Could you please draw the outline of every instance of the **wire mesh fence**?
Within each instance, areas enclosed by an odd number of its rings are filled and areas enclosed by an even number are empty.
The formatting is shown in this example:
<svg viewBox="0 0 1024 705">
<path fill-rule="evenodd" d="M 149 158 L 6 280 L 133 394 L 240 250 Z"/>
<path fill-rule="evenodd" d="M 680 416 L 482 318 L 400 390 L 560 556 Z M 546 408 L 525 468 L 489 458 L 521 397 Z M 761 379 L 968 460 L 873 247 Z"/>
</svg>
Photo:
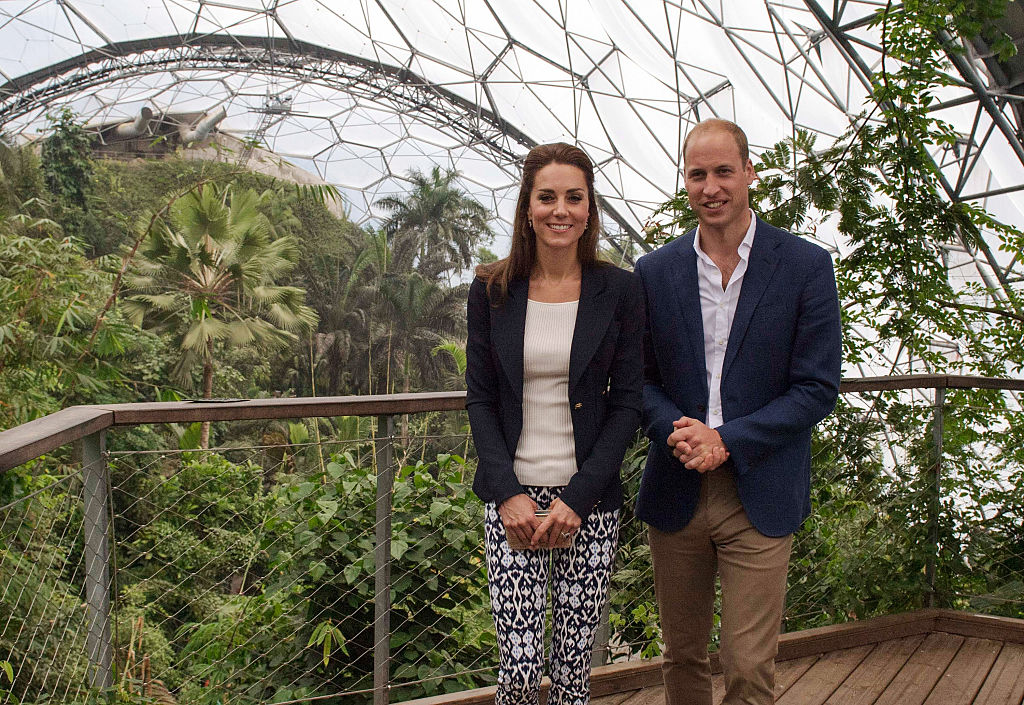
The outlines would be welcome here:
<svg viewBox="0 0 1024 705">
<path fill-rule="evenodd" d="M 84 568 L 82 510 L 83 488 L 81 467 L 76 464 L 61 464 L 42 472 L 5 478 L 5 499 L 17 498 L 0 506 L 0 662 L 7 661 L 11 682 L 3 683 L 4 674 L 0 674 L 0 693 L 32 693 L 33 697 L 58 702 L 78 698 L 88 687 L 89 663 L 86 644 L 87 615 L 83 607 Z"/>
<path fill-rule="evenodd" d="M 494 683 L 497 653 L 486 588 L 481 505 L 470 489 L 476 461 L 464 413 L 433 412 L 395 418 L 389 428 L 369 418 L 222 424 L 214 429 L 222 447 L 206 451 L 188 449 L 187 429 L 154 428 L 148 434 L 111 432 L 107 459 L 113 691 L 141 701 L 170 703 L 343 702 L 397 701 Z M 1012 397 L 997 391 L 950 392 L 938 400 L 927 390 L 912 394 L 845 394 L 835 413 L 818 428 L 813 449 L 812 514 L 794 542 L 784 630 L 791 631 L 932 605 L 1024 618 L 1024 485 L 1021 481 L 1024 423 Z M 90 702 L 90 622 L 84 476 L 81 465 L 44 458 L 0 476 L 0 661 L 12 664 L 13 684 L 0 682 L 9 702 Z M 655 656 L 661 651 L 646 530 L 630 511 L 643 469 L 644 443 L 635 445 L 621 469 L 627 496 L 602 658 L 618 661 Z"/>
</svg>

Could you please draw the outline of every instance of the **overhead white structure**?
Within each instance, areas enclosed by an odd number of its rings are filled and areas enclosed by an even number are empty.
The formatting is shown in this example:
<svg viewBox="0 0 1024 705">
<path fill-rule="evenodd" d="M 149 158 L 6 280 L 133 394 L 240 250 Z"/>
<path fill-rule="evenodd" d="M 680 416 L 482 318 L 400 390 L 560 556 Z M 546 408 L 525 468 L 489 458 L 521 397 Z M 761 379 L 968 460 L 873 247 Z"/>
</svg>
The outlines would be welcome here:
<svg viewBox="0 0 1024 705">
<path fill-rule="evenodd" d="M 681 145 L 688 129 L 703 117 L 720 116 L 735 120 L 747 130 L 754 152 L 804 127 L 822 135 L 821 145 L 842 133 L 865 106 L 868 76 L 878 67 L 879 52 L 867 19 L 886 4 L 875 0 L 829 2 L 809 0 L 275 0 L 5 0 L 0 13 L 0 130 L 13 134 L 40 132 L 47 112 L 64 103 L 91 122 L 132 121 L 147 107 L 157 112 L 227 112 L 218 129 L 241 138 L 259 139 L 276 153 L 340 186 L 358 222 L 373 217 L 375 200 L 402 191 L 405 171 L 439 164 L 460 170 L 463 186 L 508 223 L 513 210 L 519 161 L 532 144 L 562 140 L 579 144 L 597 161 L 608 239 L 624 248 L 630 238 L 638 240 L 655 207 L 680 188 Z M 941 115 L 964 133 L 962 146 L 934 156 L 946 175 L 949 198 L 981 199 L 1000 219 L 1024 225 L 1016 194 L 1024 185 L 1024 150 L 1020 150 L 1019 106 L 993 83 L 993 71 L 969 52 L 962 87 L 951 87 L 942 96 Z M 1018 265 L 991 253 L 970 260 L 988 279 Z"/>
</svg>

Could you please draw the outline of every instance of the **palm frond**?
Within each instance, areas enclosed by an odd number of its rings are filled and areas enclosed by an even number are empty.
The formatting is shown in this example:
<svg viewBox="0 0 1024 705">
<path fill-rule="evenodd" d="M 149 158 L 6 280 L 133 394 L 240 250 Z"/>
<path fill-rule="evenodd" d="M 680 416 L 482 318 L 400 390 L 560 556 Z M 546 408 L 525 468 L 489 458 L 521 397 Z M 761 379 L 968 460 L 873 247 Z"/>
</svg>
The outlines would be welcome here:
<svg viewBox="0 0 1024 705">
<path fill-rule="evenodd" d="M 231 337 L 230 325 L 214 318 L 207 317 L 193 321 L 186 331 L 181 344 L 183 349 L 205 354 L 209 341 L 225 340 Z"/>
</svg>

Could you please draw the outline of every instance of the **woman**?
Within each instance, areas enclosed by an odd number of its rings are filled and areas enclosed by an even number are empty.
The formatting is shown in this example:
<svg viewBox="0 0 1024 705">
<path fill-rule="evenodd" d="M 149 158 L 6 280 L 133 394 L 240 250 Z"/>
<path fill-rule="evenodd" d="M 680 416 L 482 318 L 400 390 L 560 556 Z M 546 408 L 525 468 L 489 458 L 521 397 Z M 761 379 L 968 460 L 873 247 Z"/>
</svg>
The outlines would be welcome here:
<svg viewBox="0 0 1024 705">
<path fill-rule="evenodd" d="M 536 703 L 542 675 L 546 592 L 551 588 L 553 623 L 550 665 L 551 705 L 588 703 L 591 652 L 613 567 L 622 494 L 619 470 L 625 450 L 639 424 L 641 410 L 643 303 L 634 275 L 597 259 L 599 220 L 593 189 L 593 164 L 580 149 L 563 143 L 534 147 L 526 157 L 513 227 L 511 251 L 507 258 L 478 268 L 468 300 L 467 407 L 479 459 L 473 490 L 486 503 L 485 526 L 489 589 L 501 655 L 496 705 Z M 512 550 L 509 539 L 526 550 Z"/>
</svg>

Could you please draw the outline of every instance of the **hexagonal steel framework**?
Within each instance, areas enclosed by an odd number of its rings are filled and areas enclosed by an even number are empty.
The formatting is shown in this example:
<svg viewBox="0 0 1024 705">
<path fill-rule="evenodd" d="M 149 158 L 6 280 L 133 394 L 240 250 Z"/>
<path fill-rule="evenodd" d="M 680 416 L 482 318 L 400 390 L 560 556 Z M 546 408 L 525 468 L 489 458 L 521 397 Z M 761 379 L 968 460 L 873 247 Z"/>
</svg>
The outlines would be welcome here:
<svg viewBox="0 0 1024 705">
<path fill-rule="evenodd" d="M 754 152 L 804 127 L 828 141 L 842 134 L 865 108 L 870 77 L 880 64 L 881 51 L 869 18 L 887 3 L 876 0 L 565 0 L 559 2 L 468 0 L 6 0 L 0 8 L 0 125 L 7 134 L 36 134 L 54 105 L 67 104 L 94 124 L 133 119 L 143 107 L 166 113 L 227 111 L 219 130 L 270 150 L 342 189 L 356 222 L 378 217 L 373 204 L 381 197 L 401 192 L 407 170 L 439 164 L 460 170 L 462 186 L 495 212 L 506 228 L 511 219 L 520 160 L 533 144 L 562 140 L 580 144 L 597 162 L 607 240 L 624 253 L 644 248 L 641 234 L 655 207 L 680 188 L 681 146 L 689 128 L 705 116 L 733 118 L 747 130 Z M 996 217 L 1020 227 L 1024 217 L 1015 197 L 1024 186 L 1020 65 L 998 61 L 984 45 L 946 37 L 964 51 L 949 54 L 957 84 L 943 90 L 934 109 L 963 136 L 957 144 L 934 152 L 949 199 L 982 202 Z M 947 252 L 953 276 L 986 281 L 996 290 L 1020 279 L 1021 259 L 985 247 Z M 1024 15 L 1016 0 L 1004 21 L 1006 32 L 1019 39 Z M 824 245 L 840 251 L 844 243 L 820 234 Z"/>
</svg>

